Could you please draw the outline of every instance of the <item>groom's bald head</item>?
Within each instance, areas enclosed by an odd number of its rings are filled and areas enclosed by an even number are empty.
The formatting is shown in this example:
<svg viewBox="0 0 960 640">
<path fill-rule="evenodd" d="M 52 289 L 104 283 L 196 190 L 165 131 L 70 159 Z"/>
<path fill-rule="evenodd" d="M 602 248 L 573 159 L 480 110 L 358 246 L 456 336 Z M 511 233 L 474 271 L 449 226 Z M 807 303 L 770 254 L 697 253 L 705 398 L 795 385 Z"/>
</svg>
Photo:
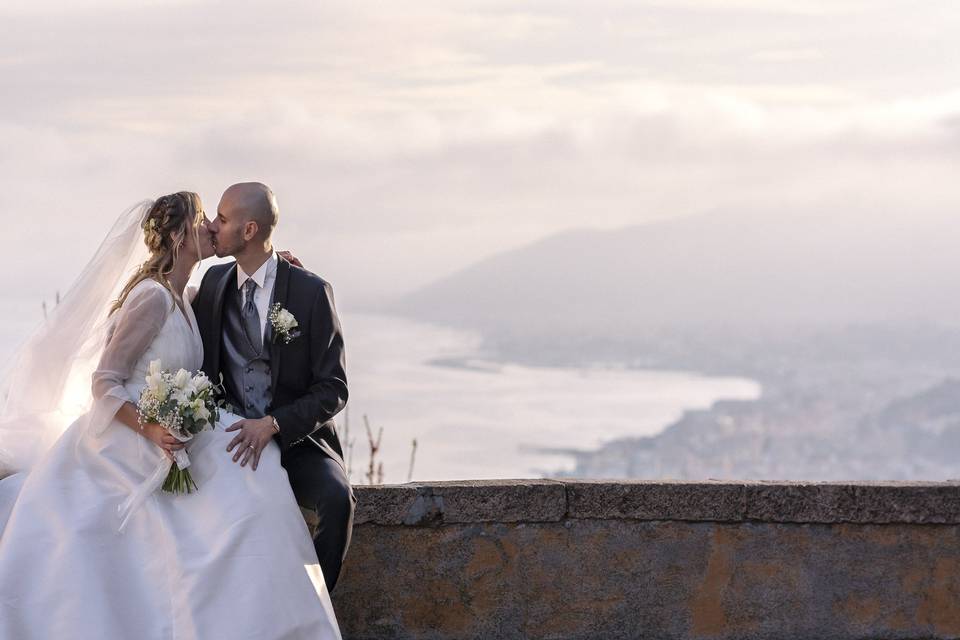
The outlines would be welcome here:
<svg viewBox="0 0 960 640">
<path fill-rule="evenodd" d="M 269 239 L 278 221 L 279 213 L 275 195 L 269 187 L 259 182 L 246 182 L 232 185 L 223 193 L 218 210 L 227 210 L 241 219 L 243 223 L 250 222 L 256 222 L 258 229 L 254 239 L 265 240 Z"/>
<path fill-rule="evenodd" d="M 207 226 L 212 235 L 217 255 L 223 257 L 228 255 L 238 257 L 244 254 L 261 255 L 272 248 L 271 239 L 272 232 L 278 221 L 278 208 L 276 199 L 271 189 L 260 182 L 248 182 L 231 185 L 223 194 L 218 206 L 216 218 Z"/>
</svg>

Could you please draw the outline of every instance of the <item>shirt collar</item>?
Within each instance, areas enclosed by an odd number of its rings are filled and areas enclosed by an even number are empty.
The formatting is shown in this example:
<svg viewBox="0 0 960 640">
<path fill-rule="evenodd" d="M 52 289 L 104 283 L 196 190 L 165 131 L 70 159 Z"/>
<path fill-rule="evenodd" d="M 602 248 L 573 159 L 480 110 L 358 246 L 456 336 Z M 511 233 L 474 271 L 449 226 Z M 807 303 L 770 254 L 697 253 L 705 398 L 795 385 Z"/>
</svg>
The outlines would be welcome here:
<svg viewBox="0 0 960 640">
<path fill-rule="evenodd" d="M 248 276 L 238 262 L 237 265 L 237 285 L 238 289 L 242 288 L 247 279 L 251 278 L 257 283 L 258 287 L 263 288 L 267 277 L 276 273 L 278 258 L 276 251 L 272 251 L 268 258 L 252 275 Z"/>
</svg>

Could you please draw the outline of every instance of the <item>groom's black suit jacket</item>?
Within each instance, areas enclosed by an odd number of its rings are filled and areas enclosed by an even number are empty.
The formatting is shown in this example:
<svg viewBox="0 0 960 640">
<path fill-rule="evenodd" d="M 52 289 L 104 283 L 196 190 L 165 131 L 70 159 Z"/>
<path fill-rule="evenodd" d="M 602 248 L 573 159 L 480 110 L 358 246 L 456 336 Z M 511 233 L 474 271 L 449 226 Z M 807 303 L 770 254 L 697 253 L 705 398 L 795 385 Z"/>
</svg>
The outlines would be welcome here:
<svg viewBox="0 0 960 640">
<path fill-rule="evenodd" d="M 300 335 L 286 345 L 280 338 L 271 344 L 271 380 L 272 401 L 267 413 L 275 417 L 280 427 L 280 433 L 274 436 L 281 448 L 282 461 L 293 447 L 314 446 L 345 468 L 343 452 L 332 418 L 345 406 L 348 396 L 345 368 L 344 344 L 330 284 L 321 278 L 279 257 L 271 306 L 278 302 L 297 319 Z M 223 344 L 223 313 L 227 287 L 237 287 L 236 262 L 212 266 L 204 275 L 193 305 L 204 347 L 203 369 L 213 382 L 220 379 Z M 274 332 L 267 321 L 267 338 Z"/>
</svg>

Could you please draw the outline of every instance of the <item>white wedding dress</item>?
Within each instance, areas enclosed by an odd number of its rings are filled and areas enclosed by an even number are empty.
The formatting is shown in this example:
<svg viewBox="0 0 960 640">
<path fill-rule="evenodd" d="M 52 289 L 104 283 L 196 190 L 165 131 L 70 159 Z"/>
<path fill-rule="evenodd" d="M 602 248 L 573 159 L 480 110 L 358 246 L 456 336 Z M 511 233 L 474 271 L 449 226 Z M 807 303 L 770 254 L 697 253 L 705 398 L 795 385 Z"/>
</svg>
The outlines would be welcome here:
<svg viewBox="0 0 960 640">
<path fill-rule="evenodd" d="M 111 640 L 280 640 L 341 638 L 309 533 L 280 462 L 279 448 L 272 440 L 263 451 L 257 470 L 235 463 L 225 448 L 236 433 L 223 430 L 239 417 L 224 413 L 214 430 L 202 432 L 188 444 L 190 468 L 199 490 L 187 496 L 153 492 L 131 515 L 121 533 L 118 506 L 164 461 L 161 449 L 112 417 L 124 400 L 137 401 L 150 361 L 160 359 L 164 369 L 197 371 L 202 364 L 202 344 L 190 304 L 181 312 L 166 289 L 151 279 L 138 284 L 112 320 L 111 332 L 94 375 L 94 408 L 73 423 L 30 470 L 0 480 L 0 640 L 102 639 Z"/>
</svg>

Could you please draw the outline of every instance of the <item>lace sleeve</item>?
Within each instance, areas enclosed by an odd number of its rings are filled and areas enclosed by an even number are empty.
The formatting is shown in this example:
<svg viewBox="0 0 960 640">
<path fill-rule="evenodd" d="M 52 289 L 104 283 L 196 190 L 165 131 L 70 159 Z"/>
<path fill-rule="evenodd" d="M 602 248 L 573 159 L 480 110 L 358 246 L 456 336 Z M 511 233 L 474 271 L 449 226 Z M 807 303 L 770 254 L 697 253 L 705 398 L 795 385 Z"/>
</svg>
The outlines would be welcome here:
<svg viewBox="0 0 960 640">
<path fill-rule="evenodd" d="M 136 402 L 137 398 L 131 397 L 124 386 L 131 375 L 136 364 L 158 334 L 172 308 L 171 295 L 158 283 L 149 279 L 136 285 L 117 312 L 97 367 L 92 376 L 92 393 L 95 401 L 91 426 L 96 434 L 103 430 L 124 402 Z"/>
</svg>

